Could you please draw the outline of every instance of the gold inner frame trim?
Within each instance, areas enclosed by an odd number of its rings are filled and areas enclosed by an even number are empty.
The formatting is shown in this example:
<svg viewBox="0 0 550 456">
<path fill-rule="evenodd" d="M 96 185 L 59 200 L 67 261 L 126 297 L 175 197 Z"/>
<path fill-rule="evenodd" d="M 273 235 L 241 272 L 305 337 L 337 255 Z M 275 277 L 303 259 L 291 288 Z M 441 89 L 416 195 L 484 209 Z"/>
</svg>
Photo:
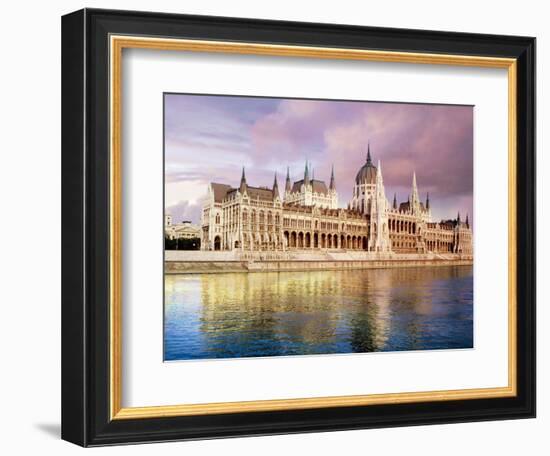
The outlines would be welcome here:
<svg viewBox="0 0 550 456">
<path fill-rule="evenodd" d="M 517 258 L 516 195 L 517 109 L 517 63 L 516 59 L 478 56 L 398 52 L 322 47 L 263 44 L 239 42 L 193 40 L 111 35 L 110 41 L 110 277 L 110 419 L 132 419 L 268 411 L 423 402 L 511 397 L 517 395 L 517 299 L 516 278 Z M 493 68 L 503 68 L 508 70 L 508 324 L 508 385 L 504 387 L 341 396 L 176 405 L 139 407 L 122 407 L 122 234 L 122 146 L 121 142 L 122 78 L 122 52 L 125 48 L 198 52 L 261 55 L 307 58 L 445 65 Z"/>
</svg>

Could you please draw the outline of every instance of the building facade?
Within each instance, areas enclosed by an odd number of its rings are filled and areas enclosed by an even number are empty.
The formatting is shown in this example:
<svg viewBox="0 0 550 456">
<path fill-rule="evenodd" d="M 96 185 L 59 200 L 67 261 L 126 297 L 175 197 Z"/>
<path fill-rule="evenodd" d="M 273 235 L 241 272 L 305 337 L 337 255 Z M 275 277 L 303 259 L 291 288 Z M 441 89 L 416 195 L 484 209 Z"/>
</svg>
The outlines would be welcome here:
<svg viewBox="0 0 550 456">
<path fill-rule="evenodd" d="M 167 214 L 165 216 L 165 237 L 171 240 L 176 239 L 199 239 L 201 236 L 201 229 L 190 222 L 185 220 L 178 224 L 174 224 L 171 215 Z"/>
<path fill-rule="evenodd" d="M 395 195 L 392 204 L 386 198 L 380 161 L 376 167 L 372 161 L 369 145 L 366 161 L 357 173 L 353 188 L 352 198 L 346 208 L 338 208 L 338 197 L 333 167 L 328 188 L 324 181 L 314 179 L 306 162 L 303 179 L 292 183 L 288 168 L 283 198 L 280 194 L 276 174 L 271 187 L 255 187 L 248 185 L 243 167 L 240 185 L 236 187 L 219 183 L 210 183 L 203 207 L 201 225 L 201 250 L 276 251 L 299 250 L 359 250 L 371 252 L 400 253 L 451 253 L 472 255 L 472 234 L 468 218 L 462 222 L 459 214 L 456 219 L 437 222 L 432 222 L 429 195 L 424 203 L 420 201 L 415 172 L 413 173 L 411 193 L 407 201 L 399 204 Z"/>
</svg>

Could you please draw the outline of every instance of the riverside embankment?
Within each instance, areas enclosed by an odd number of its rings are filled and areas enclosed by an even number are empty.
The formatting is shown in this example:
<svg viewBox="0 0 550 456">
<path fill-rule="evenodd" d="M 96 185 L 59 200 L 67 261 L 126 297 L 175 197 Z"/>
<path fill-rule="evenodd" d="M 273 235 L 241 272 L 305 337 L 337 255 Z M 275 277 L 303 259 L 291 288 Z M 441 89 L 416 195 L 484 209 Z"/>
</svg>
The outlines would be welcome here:
<svg viewBox="0 0 550 456">
<path fill-rule="evenodd" d="M 473 265 L 473 257 L 469 255 L 428 253 L 424 254 L 395 254 L 368 252 L 346 251 L 339 250 L 335 251 L 320 251 L 261 252 L 242 253 L 238 252 L 165 251 L 165 272 L 169 274 L 202 273 L 253 272 L 317 270 L 338 270 L 371 269 L 438 266 Z"/>
</svg>

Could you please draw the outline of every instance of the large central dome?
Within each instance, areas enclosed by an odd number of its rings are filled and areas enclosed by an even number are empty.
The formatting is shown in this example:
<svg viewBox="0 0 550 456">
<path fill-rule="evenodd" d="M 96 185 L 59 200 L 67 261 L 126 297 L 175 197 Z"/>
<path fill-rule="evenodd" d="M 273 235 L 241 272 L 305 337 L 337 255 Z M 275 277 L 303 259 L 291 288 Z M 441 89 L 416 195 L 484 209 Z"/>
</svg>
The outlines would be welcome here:
<svg viewBox="0 0 550 456">
<path fill-rule="evenodd" d="M 370 152 L 370 146 L 369 146 L 366 163 L 361 167 L 356 176 L 356 184 L 375 184 L 376 182 L 377 169 L 372 163 Z"/>
</svg>

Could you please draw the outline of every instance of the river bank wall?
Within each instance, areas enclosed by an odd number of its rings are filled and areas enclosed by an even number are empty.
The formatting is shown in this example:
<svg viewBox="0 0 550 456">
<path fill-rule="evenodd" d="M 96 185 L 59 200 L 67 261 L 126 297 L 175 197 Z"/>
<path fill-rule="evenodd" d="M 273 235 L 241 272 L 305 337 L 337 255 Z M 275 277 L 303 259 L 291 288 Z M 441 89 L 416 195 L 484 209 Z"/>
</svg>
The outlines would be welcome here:
<svg viewBox="0 0 550 456">
<path fill-rule="evenodd" d="M 232 252 L 171 251 L 165 251 L 165 273 L 170 274 L 203 273 L 254 272 L 302 271 L 307 270 L 341 270 L 422 267 L 464 265 L 473 265 L 473 259 L 472 255 L 446 254 L 386 254 L 371 252 L 350 252 L 334 251 L 312 252 L 304 251 L 282 252 L 254 252 L 250 253 Z"/>
</svg>

